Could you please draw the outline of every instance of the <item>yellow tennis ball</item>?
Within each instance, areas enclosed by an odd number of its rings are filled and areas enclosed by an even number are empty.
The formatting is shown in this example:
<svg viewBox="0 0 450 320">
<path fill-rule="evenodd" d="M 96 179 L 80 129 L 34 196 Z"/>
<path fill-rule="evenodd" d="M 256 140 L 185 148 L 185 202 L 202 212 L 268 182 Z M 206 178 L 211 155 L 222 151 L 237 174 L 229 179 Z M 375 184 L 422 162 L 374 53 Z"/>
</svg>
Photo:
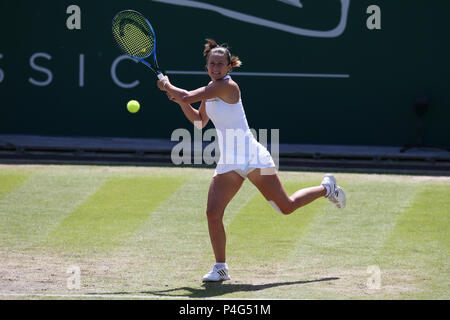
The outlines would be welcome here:
<svg viewBox="0 0 450 320">
<path fill-rule="evenodd" d="M 140 106 L 139 102 L 135 100 L 132 100 L 127 103 L 127 107 L 128 111 L 132 113 L 136 113 L 138 110 L 139 112 Z"/>
</svg>

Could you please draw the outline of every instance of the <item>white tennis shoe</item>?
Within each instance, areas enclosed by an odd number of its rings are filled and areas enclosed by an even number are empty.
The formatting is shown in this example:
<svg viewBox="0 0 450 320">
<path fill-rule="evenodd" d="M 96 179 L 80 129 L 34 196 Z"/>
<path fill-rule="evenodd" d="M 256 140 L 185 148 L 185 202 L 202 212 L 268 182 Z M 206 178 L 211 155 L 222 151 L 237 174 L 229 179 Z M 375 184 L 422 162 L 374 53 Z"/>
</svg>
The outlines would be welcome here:
<svg viewBox="0 0 450 320">
<path fill-rule="evenodd" d="M 220 266 L 216 265 L 214 265 L 210 272 L 204 275 L 202 279 L 203 282 L 222 281 L 226 280 L 230 280 L 230 278 L 228 268 L 226 264 L 224 266 Z"/>
<path fill-rule="evenodd" d="M 336 180 L 334 176 L 331 174 L 326 174 L 323 179 L 321 185 L 325 187 L 329 191 L 327 195 L 325 197 L 337 206 L 338 209 L 342 209 L 345 208 L 346 202 L 346 197 L 344 192 L 341 187 L 337 186 Z"/>
</svg>

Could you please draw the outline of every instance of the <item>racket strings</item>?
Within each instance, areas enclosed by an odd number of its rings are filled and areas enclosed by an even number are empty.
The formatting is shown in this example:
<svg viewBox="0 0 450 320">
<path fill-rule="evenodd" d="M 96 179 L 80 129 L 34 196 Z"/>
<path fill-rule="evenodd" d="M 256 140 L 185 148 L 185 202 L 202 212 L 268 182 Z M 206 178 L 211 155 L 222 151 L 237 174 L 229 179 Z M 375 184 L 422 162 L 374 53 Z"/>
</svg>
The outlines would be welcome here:
<svg viewBox="0 0 450 320">
<path fill-rule="evenodd" d="M 145 18 L 138 14 L 133 12 L 123 12 L 113 21 L 113 35 L 119 45 L 127 54 L 140 58 L 144 58 L 151 54 L 154 48 L 154 38 L 153 33 L 145 19 Z"/>
</svg>

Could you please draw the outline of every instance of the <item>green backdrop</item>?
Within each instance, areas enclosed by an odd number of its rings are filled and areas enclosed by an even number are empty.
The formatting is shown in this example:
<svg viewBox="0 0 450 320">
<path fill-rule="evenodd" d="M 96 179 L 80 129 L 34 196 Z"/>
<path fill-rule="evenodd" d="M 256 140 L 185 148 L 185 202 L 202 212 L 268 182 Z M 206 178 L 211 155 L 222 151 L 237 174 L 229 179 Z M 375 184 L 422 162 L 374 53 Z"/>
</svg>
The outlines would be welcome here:
<svg viewBox="0 0 450 320">
<path fill-rule="evenodd" d="M 180 1 L 159 0 L 101 1 L 43 1 L 5 0 L 0 3 L 0 134 L 19 134 L 156 138 L 170 138 L 172 131 L 178 128 L 192 128 L 177 105 L 169 101 L 155 86 L 156 78 L 146 67 L 129 60 L 117 60 L 121 54 L 114 44 L 110 31 L 112 18 L 118 10 L 133 8 L 145 14 L 156 30 L 158 60 L 162 70 L 167 71 L 173 83 L 187 89 L 194 89 L 209 82 L 207 75 L 172 74 L 177 72 L 204 71 L 203 45 L 206 37 L 230 44 L 232 53 L 238 55 L 245 64 L 232 75 L 240 86 L 250 128 L 280 129 L 280 142 L 363 145 L 402 145 L 416 142 L 417 116 L 413 109 L 413 101 L 422 94 L 430 97 L 431 104 L 424 118 L 425 143 L 450 147 L 449 130 L 450 109 L 449 70 L 450 44 L 448 34 L 448 19 L 450 15 L 450 2 L 442 0 L 392 1 L 341 0 L 261 1 Z M 370 15 L 366 12 L 368 5 L 378 5 L 381 10 L 381 29 L 369 30 L 365 24 Z M 78 5 L 81 10 L 81 29 L 68 30 L 66 21 L 70 15 L 66 11 L 69 5 Z M 132 99 L 140 100 L 141 110 L 136 114 L 129 114 L 125 103 Z M 114 75 L 122 83 L 140 82 L 133 88 L 122 88 L 111 73 L 115 62 Z M 349 3 L 348 12 L 341 8 Z M 275 77 L 274 73 L 290 74 Z"/>
</svg>

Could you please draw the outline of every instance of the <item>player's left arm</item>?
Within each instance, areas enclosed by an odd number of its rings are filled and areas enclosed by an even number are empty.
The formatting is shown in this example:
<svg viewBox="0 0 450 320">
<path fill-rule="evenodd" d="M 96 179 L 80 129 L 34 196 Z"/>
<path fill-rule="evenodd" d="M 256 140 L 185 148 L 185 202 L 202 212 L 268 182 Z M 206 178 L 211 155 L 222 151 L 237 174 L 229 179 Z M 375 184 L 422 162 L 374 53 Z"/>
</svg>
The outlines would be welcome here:
<svg viewBox="0 0 450 320">
<path fill-rule="evenodd" d="M 177 87 L 171 84 L 166 77 L 158 81 L 158 86 L 161 90 L 166 91 L 172 96 L 175 101 L 187 104 L 198 102 L 209 99 L 224 96 L 231 90 L 234 90 L 229 83 L 225 81 L 220 81 L 210 82 L 207 86 L 196 89 L 191 91 L 187 91 L 183 89 Z"/>
</svg>

